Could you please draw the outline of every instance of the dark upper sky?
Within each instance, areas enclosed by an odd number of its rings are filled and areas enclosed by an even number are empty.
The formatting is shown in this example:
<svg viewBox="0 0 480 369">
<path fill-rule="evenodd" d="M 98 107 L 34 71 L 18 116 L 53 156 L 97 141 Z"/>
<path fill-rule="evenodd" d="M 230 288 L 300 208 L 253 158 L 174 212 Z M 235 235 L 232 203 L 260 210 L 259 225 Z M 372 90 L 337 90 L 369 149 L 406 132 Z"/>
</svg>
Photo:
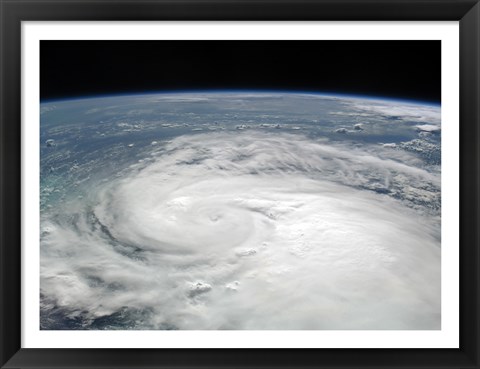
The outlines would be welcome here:
<svg viewBox="0 0 480 369">
<path fill-rule="evenodd" d="M 343 93 L 348 94 L 382 96 L 440 103 L 441 89 L 441 41 L 41 41 L 41 100 L 107 94 L 180 90 L 233 89 L 293 90 Z"/>
</svg>

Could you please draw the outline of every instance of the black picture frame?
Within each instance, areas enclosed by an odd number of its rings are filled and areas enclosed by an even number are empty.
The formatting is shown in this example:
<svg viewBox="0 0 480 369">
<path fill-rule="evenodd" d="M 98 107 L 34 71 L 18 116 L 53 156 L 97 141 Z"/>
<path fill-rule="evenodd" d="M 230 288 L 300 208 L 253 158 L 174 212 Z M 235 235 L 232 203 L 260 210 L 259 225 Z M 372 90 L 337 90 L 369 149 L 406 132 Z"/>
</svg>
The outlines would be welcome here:
<svg viewBox="0 0 480 369">
<path fill-rule="evenodd" d="M 480 368 L 479 269 L 479 194 L 480 132 L 479 127 L 480 107 L 480 5 L 477 0 L 224 0 L 115 0 L 0 0 L 1 23 L 0 158 L 0 233 L 1 241 L 0 364 L 2 368 L 222 368 L 428 368 Z M 342 20 L 395 21 L 399 20 L 460 21 L 460 304 L 460 349 L 26 349 L 21 347 L 21 126 L 21 21 L 68 21 L 84 20 L 99 21 L 135 20 L 140 21 L 159 20 Z"/>
</svg>

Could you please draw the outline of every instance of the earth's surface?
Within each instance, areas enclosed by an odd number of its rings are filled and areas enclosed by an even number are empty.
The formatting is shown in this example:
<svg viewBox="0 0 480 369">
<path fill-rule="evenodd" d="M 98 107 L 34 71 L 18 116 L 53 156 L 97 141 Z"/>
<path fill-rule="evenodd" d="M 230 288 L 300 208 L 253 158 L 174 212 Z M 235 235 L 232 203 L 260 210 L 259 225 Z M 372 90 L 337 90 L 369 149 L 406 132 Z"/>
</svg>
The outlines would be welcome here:
<svg viewBox="0 0 480 369">
<path fill-rule="evenodd" d="M 399 101 L 287 93 L 214 92 L 158 94 L 97 98 L 41 103 L 41 329 L 380 329 L 440 329 L 440 138 L 440 107 Z"/>
</svg>

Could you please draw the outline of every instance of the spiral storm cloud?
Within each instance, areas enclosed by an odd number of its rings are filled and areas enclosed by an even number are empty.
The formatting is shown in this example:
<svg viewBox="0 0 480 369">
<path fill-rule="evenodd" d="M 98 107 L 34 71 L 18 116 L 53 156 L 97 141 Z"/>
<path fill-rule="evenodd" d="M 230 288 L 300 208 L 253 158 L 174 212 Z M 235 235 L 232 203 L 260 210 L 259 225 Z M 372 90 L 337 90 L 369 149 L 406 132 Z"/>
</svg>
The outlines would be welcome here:
<svg viewBox="0 0 480 369">
<path fill-rule="evenodd" d="M 397 102 L 302 94 L 234 93 L 167 94 L 91 99 L 42 104 L 41 155 L 41 329 L 246 330 L 440 329 L 440 109 L 435 106 Z"/>
</svg>

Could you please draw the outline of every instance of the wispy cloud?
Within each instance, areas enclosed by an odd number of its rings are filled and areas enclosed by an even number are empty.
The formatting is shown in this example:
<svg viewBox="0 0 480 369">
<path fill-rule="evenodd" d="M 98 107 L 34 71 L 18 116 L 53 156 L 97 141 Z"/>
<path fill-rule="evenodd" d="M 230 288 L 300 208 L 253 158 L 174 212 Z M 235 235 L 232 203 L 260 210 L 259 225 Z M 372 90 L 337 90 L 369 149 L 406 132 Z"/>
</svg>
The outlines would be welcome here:
<svg viewBox="0 0 480 369">
<path fill-rule="evenodd" d="M 441 119 L 441 110 L 437 107 L 424 105 L 410 104 L 394 102 L 373 102 L 366 104 L 363 102 L 358 102 L 352 101 L 351 106 L 362 114 L 371 114 L 374 116 L 380 115 L 385 118 L 396 119 L 400 120 L 427 123 L 440 127 Z"/>
</svg>

